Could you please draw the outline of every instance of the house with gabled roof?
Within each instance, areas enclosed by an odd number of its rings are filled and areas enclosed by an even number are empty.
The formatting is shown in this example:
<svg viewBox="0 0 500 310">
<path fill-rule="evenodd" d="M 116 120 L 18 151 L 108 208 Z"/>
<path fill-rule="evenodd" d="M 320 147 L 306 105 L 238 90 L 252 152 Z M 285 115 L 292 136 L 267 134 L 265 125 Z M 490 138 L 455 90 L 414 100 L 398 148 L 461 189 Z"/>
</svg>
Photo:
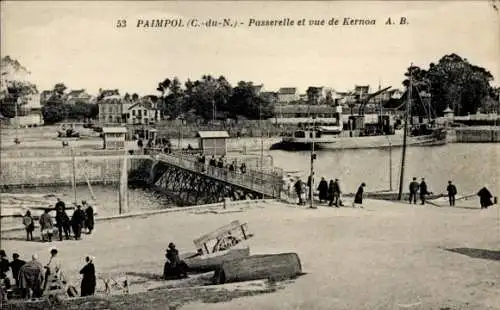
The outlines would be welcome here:
<svg viewBox="0 0 500 310">
<path fill-rule="evenodd" d="M 161 120 L 161 115 L 160 111 L 156 108 L 155 104 L 148 98 L 141 98 L 139 101 L 131 105 L 126 112 L 126 119 L 128 124 L 139 124 L 148 125 L 156 123 Z"/>
</svg>

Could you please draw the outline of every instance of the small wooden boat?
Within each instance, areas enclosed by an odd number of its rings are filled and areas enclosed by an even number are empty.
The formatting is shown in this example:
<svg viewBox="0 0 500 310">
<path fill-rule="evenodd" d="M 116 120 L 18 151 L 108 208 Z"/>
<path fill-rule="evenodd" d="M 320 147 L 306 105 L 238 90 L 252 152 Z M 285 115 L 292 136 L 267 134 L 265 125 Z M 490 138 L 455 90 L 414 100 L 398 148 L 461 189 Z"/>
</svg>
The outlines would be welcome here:
<svg viewBox="0 0 500 310">
<path fill-rule="evenodd" d="M 237 259 L 248 257 L 250 254 L 250 250 L 248 246 L 244 248 L 234 248 L 223 251 L 220 251 L 208 254 L 189 257 L 183 259 L 187 265 L 190 271 L 200 272 L 204 272 L 213 271 L 217 269 L 225 262 Z"/>
<path fill-rule="evenodd" d="M 215 284 L 220 284 L 234 282 L 248 281 L 262 279 L 270 279 L 279 280 L 293 278 L 302 274 L 302 269 L 300 259 L 296 253 L 280 253 L 282 254 L 255 255 L 235 260 L 228 261 L 222 264 L 221 268 L 217 269 L 214 276 L 214 280 Z"/>
</svg>

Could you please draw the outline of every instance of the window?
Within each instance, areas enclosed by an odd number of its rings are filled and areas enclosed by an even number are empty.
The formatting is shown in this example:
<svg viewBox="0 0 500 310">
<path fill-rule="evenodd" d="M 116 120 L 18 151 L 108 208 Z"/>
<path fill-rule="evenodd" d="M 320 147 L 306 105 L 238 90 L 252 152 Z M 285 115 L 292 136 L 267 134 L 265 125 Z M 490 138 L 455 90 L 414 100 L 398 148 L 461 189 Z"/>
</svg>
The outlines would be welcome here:
<svg viewBox="0 0 500 310">
<path fill-rule="evenodd" d="M 144 110 L 144 116 L 147 116 L 147 110 Z"/>
<path fill-rule="evenodd" d="M 135 116 L 136 114 L 136 112 L 135 114 L 136 110 L 132 110 L 132 115 Z"/>
<path fill-rule="evenodd" d="M 142 110 L 138 110 L 138 116 L 141 117 L 142 117 Z"/>
</svg>

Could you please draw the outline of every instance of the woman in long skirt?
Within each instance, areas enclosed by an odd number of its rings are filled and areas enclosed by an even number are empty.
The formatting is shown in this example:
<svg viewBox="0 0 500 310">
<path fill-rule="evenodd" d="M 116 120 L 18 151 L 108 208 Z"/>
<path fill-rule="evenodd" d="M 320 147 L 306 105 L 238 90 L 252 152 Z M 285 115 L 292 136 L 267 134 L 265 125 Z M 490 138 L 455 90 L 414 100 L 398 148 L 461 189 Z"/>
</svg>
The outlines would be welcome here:
<svg viewBox="0 0 500 310">
<path fill-rule="evenodd" d="M 89 256 L 87 256 L 85 260 L 86 261 L 86 265 L 80 270 L 80 274 L 84 275 L 83 276 L 81 284 L 81 296 L 90 296 L 94 295 L 96 286 L 96 282 L 95 269 L 93 262 L 93 258 Z"/>
<path fill-rule="evenodd" d="M 359 187 L 356 193 L 353 204 L 353 208 L 356 208 L 356 205 L 359 205 L 360 208 L 363 208 L 362 203 L 363 199 L 364 187 L 367 185 L 363 182 Z"/>
</svg>

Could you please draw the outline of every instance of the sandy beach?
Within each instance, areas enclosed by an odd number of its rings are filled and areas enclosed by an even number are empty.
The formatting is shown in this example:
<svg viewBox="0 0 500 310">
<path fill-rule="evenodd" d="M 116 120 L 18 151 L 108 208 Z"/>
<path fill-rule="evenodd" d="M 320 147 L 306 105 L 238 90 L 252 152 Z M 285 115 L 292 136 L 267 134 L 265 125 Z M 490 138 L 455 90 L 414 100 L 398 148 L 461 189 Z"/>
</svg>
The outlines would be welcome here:
<svg viewBox="0 0 500 310">
<path fill-rule="evenodd" d="M 190 211 L 98 222 L 95 233 L 84 236 L 83 240 L 45 243 L 23 241 L 23 231 L 2 234 L 2 247 L 10 256 L 15 250 L 24 260 L 36 251 L 44 264 L 48 260 L 50 247 L 57 246 L 67 274 L 74 285 L 79 286 L 79 271 L 86 255 L 94 255 L 98 276 L 110 275 L 118 278 L 126 272 L 161 273 L 164 260 L 164 250 L 170 241 L 175 242 L 181 252 L 194 251 L 192 240 L 233 220 L 246 221 L 255 236 L 244 243 L 250 246 L 251 254 L 294 252 L 299 254 L 305 274 L 275 293 L 236 299 L 228 302 L 211 304 L 194 303 L 185 305 L 181 309 L 427 309 L 500 309 L 500 265 L 498 207 L 485 210 L 456 207 L 410 206 L 406 204 L 367 200 L 363 209 L 321 207 L 315 210 L 274 202 L 249 208 L 242 212 L 215 214 Z M 140 285 L 131 283 L 130 292 L 140 290 Z M 159 310 L 162 305 L 148 305 Z M 137 309 L 144 309 L 144 305 L 137 305 Z"/>
</svg>

